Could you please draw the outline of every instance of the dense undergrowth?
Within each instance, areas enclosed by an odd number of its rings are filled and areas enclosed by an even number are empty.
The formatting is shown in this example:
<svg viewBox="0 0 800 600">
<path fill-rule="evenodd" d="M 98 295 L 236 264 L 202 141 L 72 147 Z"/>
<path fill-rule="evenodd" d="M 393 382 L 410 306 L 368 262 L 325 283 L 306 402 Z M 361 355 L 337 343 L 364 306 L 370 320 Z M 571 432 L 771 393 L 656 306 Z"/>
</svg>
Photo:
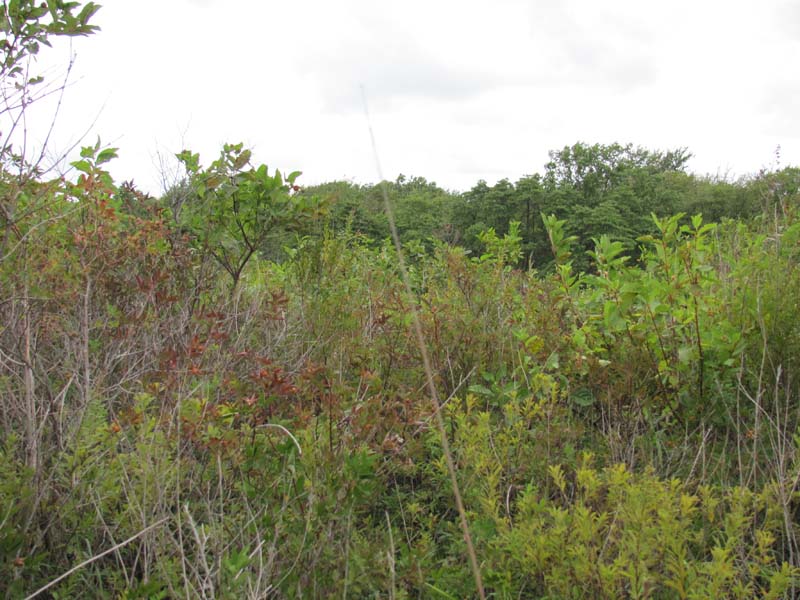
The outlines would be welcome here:
<svg viewBox="0 0 800 600">
<path fill-rule="evenodd" d="M 196 154 L 182 153 L 188 179 L 160 200 L 113 182 L 103 167 L 116 153 L 99 145 L 84 150 L 72 179 L 51 179 L 4 146 L 0 185 L 2 235 L 0 250 L 0 593 L 14 597 L 87 598 L 469 598 L 477 596 L 412 326 L 412 309 L 419 314 L 486 593 L 491 598 L 791 598 L 800 586 L 798 411 L 800 339 L 800 241 L 798 169 L 765 173 L 741 185 L 720 184 L 730 196 L 751 198 L 743 218 L 708 222 L 697 214 L 655 215 L 624 234 L 593 219 L 611 213 L 639 193 L 626 174 L 603 193 L 552 183 L 551 201 L 585 203 L 579 230 L 553 210 L 523 224 L 501 214 L 502 228 L 470 216 L 468 241 L 405 232 L 411 294 L 401 281 L 396 250 L 387 240 L 364 234 L 354 210 L 344 219 L 341 197 L 318 202 L 281 174 L 251 166 L 249 151 L 226 145 L 218 161 L 203 169 Z M 660 172 L 646 182 L 650 200 L 674 195 L 690 176 Z M 705 206 L 694 195 L 682 205 Z M 276 263 L 275 243 L 286 243 Z"/>
<path fill-rule="evenodd" d="M 86 151 L 87 170 L 77 183 L 4 181 L 4 197 L 16 193 L 35 218 L 18 220 L 3 249 L 3 456 L 0 479 L 0 578 L 8 596 L 25 596 L 71 567 L 157 524 L 139 537 L 67 577 L 47 592 L 54 597 L 472 597 L 474 589 L 410 323 L 412 302 L 420 312 L 482 572 L 491 597 L 790 598 L 797 583 L 797 382 L 800 227 L 795 218 L 798 195 L 775 191 L 765 215 L 753 221 L 705 224 L 700 217 L 655 219 L 656 235 L 643 239 L 639 264 L 629 264 L 621 245 L 604 236 L 596 240 L 591 273 L 574 273 L 564 222 L 544 218 L 557 267 L 548 275 L 514 268 L 521 247 L 516 225 L 503 238 L 489 230 L 480 258 L 440 242 L 429 253 L 408 246 L 413 298 L 401 286 L 394 249 L 354 235 L 325 233 L 300 240 L 283 264 L 254 259 L 235 283 L 160 202 L 113 183 Z"/>
</svg>

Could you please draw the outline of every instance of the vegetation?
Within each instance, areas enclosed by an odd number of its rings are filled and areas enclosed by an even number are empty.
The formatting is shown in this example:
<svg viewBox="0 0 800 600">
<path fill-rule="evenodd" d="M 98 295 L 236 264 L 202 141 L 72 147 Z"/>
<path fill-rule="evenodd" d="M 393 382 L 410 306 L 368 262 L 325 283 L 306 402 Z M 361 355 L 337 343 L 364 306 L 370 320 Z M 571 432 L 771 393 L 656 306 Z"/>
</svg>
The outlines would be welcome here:
<svg viewBox="0 0 800 600">
<path fill-rule="evenodd" d="M 532 266 L 545 271 L 553 267 L 553 258 L 541 215 L 554 215 L 567 220 L 568 233 L 577 236 L 579 247 L 574 257 L 576 268 L 590 271 L 592 264 L 587 253 L 593 249 L 593 237 L 606 234 L 623 243 L 628 255 L 638 258 L 639 236 L 656 233 L 652 213 L 662 218 L 683 212 L 688 215 L 702 213 L 707 221 L 718 222 L 724 219 L 747 219 L 759 215 L 764 207 L 766 173 L 736 182 L 696 176 L 684 171 L 690 155 L 686 149 L 664 152 L 626 146 L 577 143 L 552 153 L 544 173 L 525 176 L 515 183 L 503 179 L 492 186 L 481 180 L 465 194 L 450 193 L 420 177 L 407 178 L 401 175 L 396 181 L 385 184 L 396 209 L 397 226 L 403 241 L 419 241 L 429 248 L 433 239 L 462 246 L 476 256 L 486 248 L 479 236 L 491 227 L 500 235 L 507 233 L 512 222 L 519 222 L 523 253 L 516 267 Z M 382 207 L 382 184 L 361 186 L 345 182 L 335 182 L 307 188 L 304 193 L 330 199 L 333 204 L 329 221 L 336 231 L 349 230 L 379 241 L 390 235 Z M 785 169 L 782 174 L 787 183 L 796 178 L 796 169 Z"/>
<path fill-rule="evenodd" d="M 478 597 L 412 323 L 419 317 L 485 592 L 491 598 L 792 598 L 800 585 L 798 416 L 800 340 L 800 169 L 789 168 L 730 183 L 685 173 L 686 151 L 655 152 L 627 146 L 577 144 L 554 153 L 542 174 L 453 194 L 418 176 L 368 187 L 338 182 L 301 190 L 297 177 L 254 165 L 246 148 L 229 144 L 207 169 L 191 151 L 181 153 L 187 179 L 160 199 L 149 197 L 104 171 L 117 152 L 98 143 L 83 150 L 71 179 L 51 178 L 8 137 L 0 166 L 0 592 L 11 598 L 260 598 L 309 597 L 471 598 Z M 15 65 L 39 49 L 26 39 L 44 43 L 51 35 L 92 33 L 93 4 L 47 2 L 47 10 L 22 1 L 3 3 L 6 62 L 3 85 L 14 87 Z M 381 204 L 383 189 L 395 204 L 411 290 L 405 288 Z"/>
</svg>

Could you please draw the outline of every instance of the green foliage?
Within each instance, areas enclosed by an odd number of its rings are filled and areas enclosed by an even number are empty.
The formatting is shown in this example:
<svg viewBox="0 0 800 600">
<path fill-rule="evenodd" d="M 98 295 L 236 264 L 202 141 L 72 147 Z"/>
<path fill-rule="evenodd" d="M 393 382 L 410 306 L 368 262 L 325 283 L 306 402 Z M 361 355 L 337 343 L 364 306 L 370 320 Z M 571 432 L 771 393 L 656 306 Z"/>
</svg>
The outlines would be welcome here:
<svg viewBox="0 0 800 600">
<path fill-rule="evenodd" d="M 720 598 L 785 597 L 796 583 L 800 571 L 776 559 L 771 543 L 781 534 L 781 522 L 758 517 L 769 495 L 757 495 L 737 487 L 726 492 L 702 487 L 695 495 L 687 491 L 678 480 L 661 481 L 649 473 L 635 476 L 622 466 L 610 466 L 600 471 L 591 466 L 591 455 L 584 455 L 575 471 L 568 474 L 559 466 L 551 468 L 550 478 L 555 489 L 555 498 L 549 498 L 531 484 L 519 494 L 512 514 L 499 520 L 502 533 L 495 543 L 496 552 L 504 558 L 502 565 L 513 576 L 503 583 L 503 593 L 510 594 L 522 589 L 541 597 L 576 598 Z M 711 528 L 720 530 L 716 536 L 707 535 Z"/>
<path fill-rule="evenodd" d="M 271 175 L 266 165 L 250 167 L 251 152 L 241 145 L 225 144 L 219 158 L 206 169 L 201 168 L 198 155 L 186 150 L 177 156 L 184 165 L 191 180 L 194 197 L 185 201 L 180 210 L 180 222 L 192 232 L 201 248 L 210 254 L 229 275 L 235 288 L 245 267 L 251 258 L 263 245 L 270 234 L 277 228 L 289 228 L 313 216 L 319 207 L 312 198 L 294 193 L 300 189 L 295 182 L 300 173 L 295 171 L 285 177 L 276 169 Z"/>
<path fill-rule="evenodd" d="M 599 326 L 596 339 L 605 338 L 606 342 L 591 349 L 593 353 L 610 359 L 621 339 L 645 351 L 642 360 L 650 363 L 666 403 L 679 402 L 686 416 L 693 418 L 707 416 L 715 406 L 710 400 L 709 381 L 716 381 L 718 386 L 723 385 L 733 371 L 741 348 L 739 328 L 722 317 L 716 295 L 719 283 L 714 265 L 714 245 L 710 235 L 716 228 L 711 224 L 704 224 L 699 216 L 692 218 L 691 225 L 679 225 L 683 214 L 664 220 L 653 218 L 660 237 L 647 236 L 640 238 L 646 244 L 642 252 L 643 269 L 625 267 L 624 245 L 605 236 L 595 241 L 595 249 L 592 253 L 598 275 L 586 279 L 593 289 L 588 296 L 586 320 Z"/>
<path fill-rule="evenodd" d="M 48 182 L 38 181 L 45 150 L 41 150 L 37 157 L 25 152 L 29 147 L 21 137 L 26 135 L 23 125 L 29 117 L 29 108 L 57 89 L 41 75 L 35 72 L 33 64 L 43 46 L 50 46 L 55 39 L 64 36 L 83 36 L 92 34 L 99 28 L 90 22 L 100 7 L 95 3 L 67 2 L 60 0 L 13 0 L 0 3 L 0 91 L 4 100 L 0 106 L 0 209 L 0 257 L 4 256 L 13 238 L 19 238 L 20 232 L 26 228 L 25 220 L 47 211 L 53 192 Z"/>
<path fill-rule="evenodd" d="M 509 232 L 504 235 L 502 239 L 498 237 L 493 228 L 479 234 L 480 241 L 485 245 L 487 250 L 486 254 L 480 257 L 480 261 L 491 260 L 497 262 L 500 266 L 507 265 L 515 265 L 520 259 L 522 254 L 521 245 L 522 238 L 519 233 L 520 226 L 520 222 L 511 222 L 509 225 Z"/>
<path fill-rule="evenodd" d="M 652 152 L 628 146 L 578 144 L 553 153 L 544 175 L 477 186 L 464 195 L 449 193 L 419 176 L 368 187 L 339 182 L 301 191 L 295 178 L 250 165 L 251 154 L 240 145 L 225 145 L 219 159 L 204 169 L 196 153 L 182 152 L 188 179 L 160 201 L 113 181 L 105 167 L 118 153 L 97 141 L 72 162 L 73 180 L 44 180 L 34 168 L 13 176 L 7 152 L 0 175 L 3 235 L 0 249 L 0 550 L 0 594 L 22 598 L 80 565 L 46 591 L 53 598 L 476 597 L 440 440 L 424 390 L 425 372 L 411 327 L 413 310 L 419 315 L 472 536 L 490 598 L 791 598 L 800 586 L 798 364 L 800 353 L 798 169 L 790 168 L 731 183 L 685 174 L 686 151 Z M 94 3 L 4 3 L 4 33 L 21 39 L 3 74 L 24 87 L 14 63 L 36 53 L 48 36 L 91 33 Z M 406 294 L 381 206 L 384 186 L 395 206 L 413 294 Z M 331 205 L 324 227 L 311 222 L 323 205 Z"/>
<path fill-rule="evenodd" d="M 32 0 L 10 0 L 0 4 L 0 46 L 3 50 L 3 61 L 0 65 L 0 76 L 4 83 L 11 81 L 20 86 L 36 84 L 42 81 L 38 76 L 22 80 L 26 75 L 23 61 L 38 54 L 41 46 L 50 46 L 53 38 L 61 36 L 85 36 L 96 32 L 100 27 L 89 23 L 100 7 L 97 3 L 66 2 L 62 0 L 48 0 L 44 2 Z"/>
<path fill-rule="evenodd" d="M 383 188 L 395 207 L 398 231 L 403 242 L 420 241 L 430 252 L 432 239 L 459 245 L 475 256 L 481 256 L 487 248 L 480 235 L 492 228 L 500 237 L 508 233 L 511 222 L 518 222 L 522 253 L 515 266 L 533 265 L 543 273 L 555 267 L 542 215 L 553 215 L 565 221 L 568 233 L 575 236 L 573 264 L 576 271 L 590 271 L 595 267 L 587 254 L 593 247 L 592 240 L 604 235 L 623 243 L 625 254 L 634 259 L 639 259 L 639 236 L 657 234 L 651 214 L 663 219 L 677 213 L 703 214 L 706 221 L 755 216 L 762 210 L 770 186 L 774 189 L 792 189 L 790 172 L 778 178 L 767 174 L 734 182 L 688 174 L 684 170 L 690 155 L 687 150 L 652 151 L 627 145 L 578 144 L 553 152 L 543 174 L 526 175 L 515 183 L 505 179 L 492 185 L 482 180 L 463 194 L 448 193 L 423 178 L 399 176 L 397 180 L 376 185 L 357 185 L 346 182 L 335 182 L 312 187 L 304 193 L 319 195 L 330 202 L 329 224 L 335 232 L 351 231 L 363 235 L 377 245 L 389 235 L 388 223 L 383 213 Z"/>
<path fill-rule="evenodd" d="M 498 597 L 790 597 L 797 584 L 796 525 L 797 422 L 789 407 L 798 385 L 787 373 L 797 359 L 797 305 L 782 275 L 796 272 L 798 229 L 789 178 L 771 193 L 769 219 L 715 225 L 695 216 L 651 217 L 652 233 L 640 237 L 636 258 L 624 240 L 601 234 L 593 240 L 588 273 L 575 266 L 582 248 L 568 221 L 553 214 L 538 217 L 554 269 L 517 270 L 525 244 L 525 223 L 480 232 L 481 255 L 438 240 L 426 245 L 411 237 L 405 244 L 414 296 L 402 292 L 395 247 L 330 223 L 326 231 L 302 236 L 279 264 L 262 259 L 263 231 L 287 230 L 316 207 L 278 174 L 251 168 L 243 148 L 231 145 L 217 164 L 204 171 L 195 155 L 183 155 L 192 176 L 176 223 L 162 203 L 115 183 L 104 168 L 117 153 L 99 142 L 81 151 L 74 182 L 26 182 L 19 205 L 48 206 L 48 216 L 18 221 L 10 233 L 0 275 L 15 299 L 3 305 L 2 351 L 14 360 L 0 382 L 11 401 L 2 421 L 4 468 L 0 474 L 0 570 L 8 593 L 23 595 L 153 523 L 164 523 L 57 584 L 54 596 L 80 596 L 102 588 L 111 597 L 167 597 L 200 594 L 231 599 L 273 593 L 309 597 L 335 594 L 460 597 L 475 595 L 431 410 L 420 390 L 424 375 L 410 326 L 411 302 L 416 302 L 443 408 L 470 526 L 488 589 Z M 233 301 L 213 264 L 238 266 L 252 249 Z M 33 385 L 26 377 L 25 336 L 33 343 Z M 42 407 L 29 412 L 25 399 L 32 390 Z"/>
<path fill-rule="evenodd" d="M 365 237 L 377 244 L 390 237 L 389 225 L 384 212 L 383 194 L 385 190 L 394 207 L 396 227 L 402 242 L 419 241 L 430 250 L 433 240 L 453 241 L 456 234 L 450 220 L 452 208 L 458 201 L 458 197 L 421 177 L 407 177 L 400 174 L 395 182 L 384 182 L 374 185 L 358 185 L 341 181 L 314 186 L 304 189 L 303 194 L 320 196 L 329 206 L 328 225 L 337 233 L 351 232 Z"/>
</svg>

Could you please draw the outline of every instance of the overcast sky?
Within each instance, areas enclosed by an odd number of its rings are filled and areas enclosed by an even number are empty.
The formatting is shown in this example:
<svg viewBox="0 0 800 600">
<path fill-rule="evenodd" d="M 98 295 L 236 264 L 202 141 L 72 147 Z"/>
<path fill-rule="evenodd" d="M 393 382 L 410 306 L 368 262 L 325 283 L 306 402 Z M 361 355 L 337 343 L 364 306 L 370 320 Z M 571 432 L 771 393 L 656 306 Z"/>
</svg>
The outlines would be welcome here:
<svg viewBox="0 0 800 600">
<path fill-rule="evenodd" d="M 119 181 L 132 179 L 149 192 L 160 193 L 159 155 L 169 157 L 185 147 L 200 152 L 204 165 L 214 159 L 224 141 L 243 142 L 254 150 L 255 161 L 285 170 L 302 170 L 305 185 L 342 178 L 364 183 L 378 180 L 359 86 L 366 92 L 385 176 L 420 175 L 452 190 L 469 190 L 480 178 L 490 182 L 542 171 L 548 151 L 579 141 L 632 143 L 657 150 L 686 146 L 696 155 L 689 167 L 696 172 L 738 176 L 776 165 L 775 149 L 780 144 L 780 166 L 800 164 L 800 2 L 727 0 L 669 0 L 477 1 L 257 0 L 99 0 L 103 6 L 94 19 L 103 31 L 72 43 L 77 59 L 51 148 L 57 153 L 87 129 L 121 151 L 111 170 Z M 44 55 L 40 65 L 65 65 L 68 49 L 62 45 Z"/>
</svg>

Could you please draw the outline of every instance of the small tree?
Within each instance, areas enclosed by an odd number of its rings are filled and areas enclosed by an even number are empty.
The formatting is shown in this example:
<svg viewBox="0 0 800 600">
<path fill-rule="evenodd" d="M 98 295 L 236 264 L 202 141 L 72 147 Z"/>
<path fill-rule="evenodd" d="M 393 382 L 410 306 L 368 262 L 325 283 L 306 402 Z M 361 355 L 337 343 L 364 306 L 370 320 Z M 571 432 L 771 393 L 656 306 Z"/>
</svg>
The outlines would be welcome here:
<svg viewBox="0 0 800 600">
<path fill-rule="evenodd" d="M 270 174 L 266 165 L 250 167 L 251 152 L 243 148 L 242 144 L 225 144 L 219 158 L 206 169 L 201 168 L 198 154 L 185 151 L 177 155 L 187 170 L 191 192 L 178 211 L 178 221 L 195 236 L 196 243 L 219 263 L 231 277 L 234 292 L 245 267 L 254 254 L 262 248 L 268 236 L 278 228 L 291 229 L 305 219 L 315 215 L 319 206 L 317 200 L 296 193 L 300 188 L 294 183 L 301 172 L 295 171 L 285 177 L 277 170 Z"/>
<path fill-rule="evenodd" d="M 53 38 L 65 36 L 87 36 L 98 30 L 90 21 L 101 6 L 94 3 L 67 2 L 62 0 L 11 0 L 0 3 L 0 93 L 2 97 L 0 104 L 0 116 L 5 117 L 0 135 L 0 158 L 4 163 L 10 158 L 21 165 L 25 164 L 24 148 L 21 156 L 11 156 L 12 144 L 27 108 L 40 99 L 52 93 L 64 92 L 65 82 L 53 85 L 45 82 L 43 77 L 32 72 L 31 66 L 42 46 L 50 46 Z M 25 140 L 18 140 L 24 146 Z"/>
<path fill-rule="evenodd" d="M 29 186 L 29 182 L 43 176 L 41 166 L 47 150 L 47 139 L 43 142 L 37 152 L 33 152 L 27 138 L 27 122 L 30 107 L 48 95 L 64 93 L 67 84 L 66 80 L 50 82 L 35 72 L 33 65 L 42 46 L 50 46 L 54 38 L 92 35 L 99 28 L 89 22 L 101 6 L 94 3 L 66 2 L 62 0 L 8 0 L 0 3 L 0 228 L 0 259 L 4 254 L 13 236 L 20 238 L 25 227 L 22 221 L 29 215 L 37 215 L 50 198 L 46 193 L 39 204 L 35 203 L 37 185 Z M 18 205 L 23 198 L 27 198 L 27 209 L 18 214 Z M 53 115 L 52 130 L 56 115 Z"/>
<path fill-rule="evenodd" d="M 63 182 L 46 180 L 40 167 L 45 155 L 47 139 L 37 153 L 32 152 L 27 139 L 27 126 L 30 106 L 50 94 L 64 92 L 66 81 L 50 83 L 34 72 L 34 62 L 42 46 L 50 46 L 53 39 L 62 36 L 85 36 L 93 33 L 99 28 L 89 22 L 100 7 L 94 3 L 68 2 L 60 0 L 8 0 L 0 3 L 0 288 L 3 292 L 0 328 L 6 339 L 0 339 L 0 354 L 11 359 L 3 361 L 1 378 L 21 382 L 17 395 L 5 388 L 3 433 L 21 429 L 24 441 L 26 464 L 37 478 L 41 473 L 42 459 L 41 440 L 50 405 L 41 389 L 52 383 L 49 372 L 40 367 L 46 361 L 39 350 L 41 338 L 39 326 L 50 289 L 38 289 L 36 277 L 42 273 L 38 252 L 50 247 L 41 242 L 69 211 L 59 200 L 64 197 Z"/>
</svg>

